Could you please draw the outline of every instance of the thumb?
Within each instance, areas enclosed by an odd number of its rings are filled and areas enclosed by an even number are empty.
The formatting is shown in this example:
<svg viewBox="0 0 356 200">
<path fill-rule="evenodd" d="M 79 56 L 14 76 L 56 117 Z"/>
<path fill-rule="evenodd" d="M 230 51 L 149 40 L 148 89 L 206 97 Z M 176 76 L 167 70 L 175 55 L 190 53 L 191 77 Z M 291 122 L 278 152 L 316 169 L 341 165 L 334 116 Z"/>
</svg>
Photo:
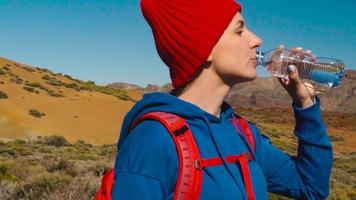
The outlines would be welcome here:
<svg viewBox="0 0 356 200">
<path fill-rule="evenodd" d="M 290 65 L 287 67 L 288 75 L 290 82 L 296 84 L 301 82 L 301 80 L 300 80 L 298 71 L 295 65 Z"/>
</svg>

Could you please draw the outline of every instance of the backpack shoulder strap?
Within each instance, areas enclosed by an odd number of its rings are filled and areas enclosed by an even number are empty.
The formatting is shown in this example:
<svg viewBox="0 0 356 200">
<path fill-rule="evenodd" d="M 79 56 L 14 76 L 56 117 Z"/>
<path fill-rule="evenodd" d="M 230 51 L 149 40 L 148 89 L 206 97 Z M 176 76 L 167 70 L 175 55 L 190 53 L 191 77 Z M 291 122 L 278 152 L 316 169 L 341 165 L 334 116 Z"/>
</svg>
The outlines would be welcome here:
<svg viewBox="0 0 356 200">
<path fill-rule="evenodd" d="M 111 194 L 114 181 L 114 169 L 110 169 L 110 170 L 104 173 L 102 180 L 101 185 L 94 198 L 94 200 L 111 200 L 112 194 Z"/>
<path fill-rule="evenodd" d="M 255 139 L 252 131 L 249 125 L 247 120 L 244 118 L 236 114 L 234 114 L 236 118 L 233 118 L 232 121 L 239 133 L 242 133 L 243 135 L 246 139 L 253 152 L 257 151 L 256 150 Z"/>
<path fill-rule="evenodd" d="M 139 123 L 145 120 L 156 120 L 162 123 L 166 128 L 170 134 L 175 144 L 176 150 L 178 154 L 179 164 L 178 174 L 174 197 L 173 200 L 178 200 L 199 199 L 201 189 L 203 173 L 202 170 L 197 170 L 195 165 L 195 161 L 201 159 L 201 155 L 188 125 L 185 120 L 181 117 L 177 115 L 171 113 L 163 112 L 150 112 L 143 115 L 133 123 L 130 130 L 135 127 Z"/>
<path fill-rule="evenodd" d="M 174 197 L 173 200 L 182 200 L 199 199 L 202 183 L 203 171 L 198 168 L 196 161 L 201 160 L 200 153 L 187 123 L 182 117 L 170 113 L 162 112 L 151 112 L 143 115 L 133 122 L 129 130 L 130 131 L 141 122 L 145 120 L 156 120 L 162 123 L 166 128 L 174 141 L 179 161 L 179 168 Z M 114 182 L 114 170 L 112 169 L 103 175 L 101 186 L 95 196 L 93 200 L 111 200 L 111 194 Z"/>
</svg>

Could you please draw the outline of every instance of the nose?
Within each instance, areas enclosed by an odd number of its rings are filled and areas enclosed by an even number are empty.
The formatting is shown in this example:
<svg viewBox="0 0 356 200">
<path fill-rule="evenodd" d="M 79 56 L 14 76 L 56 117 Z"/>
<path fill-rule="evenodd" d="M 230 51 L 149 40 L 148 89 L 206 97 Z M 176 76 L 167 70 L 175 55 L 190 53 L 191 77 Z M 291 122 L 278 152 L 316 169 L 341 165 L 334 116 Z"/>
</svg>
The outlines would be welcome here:
<svg viewBox="0 0 356 200">
<path fill-rule="evenodd" d="M 261 38 L 260 38 L 255 34 L 251 32 L 250 31 L 251 35 L 250 46 L 252 48 L 257 48 L 261 46 L 263 42 Z"/>
</svg>

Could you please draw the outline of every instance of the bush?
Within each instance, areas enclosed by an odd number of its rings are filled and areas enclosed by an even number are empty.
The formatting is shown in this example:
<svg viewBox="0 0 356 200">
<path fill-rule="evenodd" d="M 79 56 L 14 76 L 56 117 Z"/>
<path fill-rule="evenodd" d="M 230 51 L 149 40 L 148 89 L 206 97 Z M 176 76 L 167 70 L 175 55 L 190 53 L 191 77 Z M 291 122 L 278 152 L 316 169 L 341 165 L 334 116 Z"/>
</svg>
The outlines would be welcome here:
<svg viewBox="0 0 356 200">
<path fill-rule="evenodd" d="M 29 115 L 31 115 L 35 117 L 40 118 L 43 116 L 45 116 L 45 114 L 38 111 L 39 110 L 34 109 L 30 109 L 29 111 Z"/>
<path fill-rule="evenodd" d="M 65 84 L 63 82 L 56 79 L 51 79 L 47 81 L 46 82 L 46 83 L 51 85 L 58 86 L 62 86 Z"/>
<path fill-rule="evenodd" d="M 24 86 L 23 89 L 29 92 L 35 92 L 35 89 L 31 87 Z"/>
<path fill-rule="evenodd" d="M 37 178 L 29 182 L 23 184 L 16 189 L 15 199 L 23 199 L 34 200 L 43 199 L 45 195 L 49 195 L 54 191 L 60 188 L 63 188 L 70 184 L 72 179 L 70 176 L 66 175 L 58 174 L 59 175 L 46 174 L 42 174 Z"/>
<path fill-rule="evenodd" d="M 50 76 L 46 74 L 47 75 L 42 76 L 42 79 L 47 80 L 51 80 L 51 77 Z"/>
<path fill-rule="evenodd" d="M 52 135 L 54 136 L 45 136 L 38 139 L 37 142 L 41 144 L 45 144 L 48 145 L 58 147 L 68 146 L 69 144 L 67 140 L 62 136 Z"/>
<path fill-rule="evenodd" d="M 0 163 L 0 183 L 6 180 L 9 181 L 15 181 L 16 179 L 16 177 L 11 174 L 10 171 L 10 167 L 9 165 L 4 163 Z"/>
<path fill-rule="evenodd" d="M 0 150 L 0 155 L 5 157 L 9 157 L 9 158 L 17 156 L 16 155 L 16 151 L 14 149 L 7 147 L 1 147 Z"/>
<path fill-rule="evenodd" d="M 74 79 L 69 75 L 65 75 L 63 76 L 69 79 Z"/>
<path fill-rule="evenodd" d="M 116 154 L 117 150 L 117 146 L 114 144 L 112 145 L 104 145 L 100 147 L 99 151 L 99 155 L 102 156 L 111 156 Z"/>
<path fill-rule="evenodd" d="M 102 176 L 104 173 L 113 168 L 114 167 L 105 162 L 97 162 L 99 161 L 95 162 L 95 164 L 90 167 L 89 170 L 93 172 L 95 176 Z"/>
<path fill-rule="evenodd" d="M 73 155 L 71 158 L 71 159 L 76 160 L 81 160 L 85 161 L 89 160 L 96 161 L 100 159 L 100 158 L 97 154 L 89 153 L 79 153 L 81 154 Z"/>
<path fill-rule="evenodd" d="M 56 93 L 55 91 L 51 90 L 47 90 L 48 95 L 55 97 L 64 97 L 64 95 L 60 93 Z"/>
<path fill-rule="evenodd" d="M 77 149 L 86 150 L 88 151 L 89 150 L 94 146 L 91 144 L 85 143 L 85 141 L 81 140 L 79 140 L 75 142 L 73 146 L 77 148 Z"/>
<path fill-rule="evenodd" d="M 330 136 L 329 136 L 331 141 L 333 142 L 344 141 L 346 140 L 341 136 L 336 136 L 332 135 Z"/>
<path fill-rule="evenodd" d="M 7 73 L 5 72 L 4 72 L 1 68 L 0 71 L 0 75 L 5 75 Z"/>
<path fill-rule="evenodd" d="M 53 159 L 48 160 L 43 160 L 42 164 L 46 169 L 49 172 L 59 171 L 63 171 L 64 173 L 73 177 L 75 177 L 78 173 L 74 165 L 74 163 L 62 158 L 58 161 Z"/>
<path fill-rule="evenodd" d="M 95 82 L 90 80 L 89 79 L 86 83 L 86 84 L 91 85 L 95 85 Z"/>
<path fill-rule="evenodd" d="M 5 66 L 3 66 L 4 71 L 5 70 L 9 70 L 9 67 Z"/>
<path fill-rule="evenodd" d="M 25 85 L 30 87 L 41 88 L 42 88 L 41 84 L 39 83 L 26 83 Z"/>
<path fill-rule="evenodd" d="M 74 89 L 78 91 L 80 91 L 80 87 L 75 83 L 65 83 L 65 87 Z"/>
<path fill-rule="evenodd" d="M 12 198 L 12 194 L 14 190 L 15 186 L 15 184 L 8 181 L 3 181 L 1 182 L 0 180 L 0 199 L 5 200 L 11 200 Z"/>
<path fill-rule="evenodd" d="M 7 99 L 8 98 L 7 94 L 1 91 L 0 92 L 0 99 Z"/>
<path fill-rule="evenodd" d="M 23 83 L 23 79 L 20 78 L 16 75 L 13 76 L 15 77 L 10 80 L 14 82 L 17 84 L 22 84 Z"/>
<path fill-rule="evenodd" d="M 35 72 L 35 69 L 31 67 L 26 66 L 22 66 L 23 69 L 29 72 Z M 17 64 L 17 66 L 18 66 L 18 65 Z"/>
</svg>

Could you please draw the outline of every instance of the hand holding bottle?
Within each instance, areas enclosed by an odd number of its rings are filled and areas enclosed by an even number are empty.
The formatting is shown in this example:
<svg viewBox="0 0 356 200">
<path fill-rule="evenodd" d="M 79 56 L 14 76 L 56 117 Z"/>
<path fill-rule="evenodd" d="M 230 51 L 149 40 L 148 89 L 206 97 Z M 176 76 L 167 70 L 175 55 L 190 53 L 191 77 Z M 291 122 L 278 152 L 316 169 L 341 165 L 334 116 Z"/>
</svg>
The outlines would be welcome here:
<svg viewBox="0 0 356 200">
<path fill-rule="evenodd" d="M 300 79 L 298 71 L 296 67 L 296 66 L 292 65 L 287 66 L 288 77 L 278 77 L 278 79 L 281 84 L 286 90 L 293 100 L 294 103 L 303 108 L 307 107 L 311 105 L 312 105 L 315 100 L 315 97 L 316 93 L 313 85 L 307 81 L 303 80 L 303 81 Z M 306 57 L 310 57 L 311 59 L 315 58 L 311 51 L 307 50 L 308 51 L 305 51 L 301 48 L 293 48 L 288 51 L 288 56 L 294 56 L 303 59 Z M 278 49 L 279 49 L 283 50 L 283 46 L 281 44 Z"/>
</svg>

